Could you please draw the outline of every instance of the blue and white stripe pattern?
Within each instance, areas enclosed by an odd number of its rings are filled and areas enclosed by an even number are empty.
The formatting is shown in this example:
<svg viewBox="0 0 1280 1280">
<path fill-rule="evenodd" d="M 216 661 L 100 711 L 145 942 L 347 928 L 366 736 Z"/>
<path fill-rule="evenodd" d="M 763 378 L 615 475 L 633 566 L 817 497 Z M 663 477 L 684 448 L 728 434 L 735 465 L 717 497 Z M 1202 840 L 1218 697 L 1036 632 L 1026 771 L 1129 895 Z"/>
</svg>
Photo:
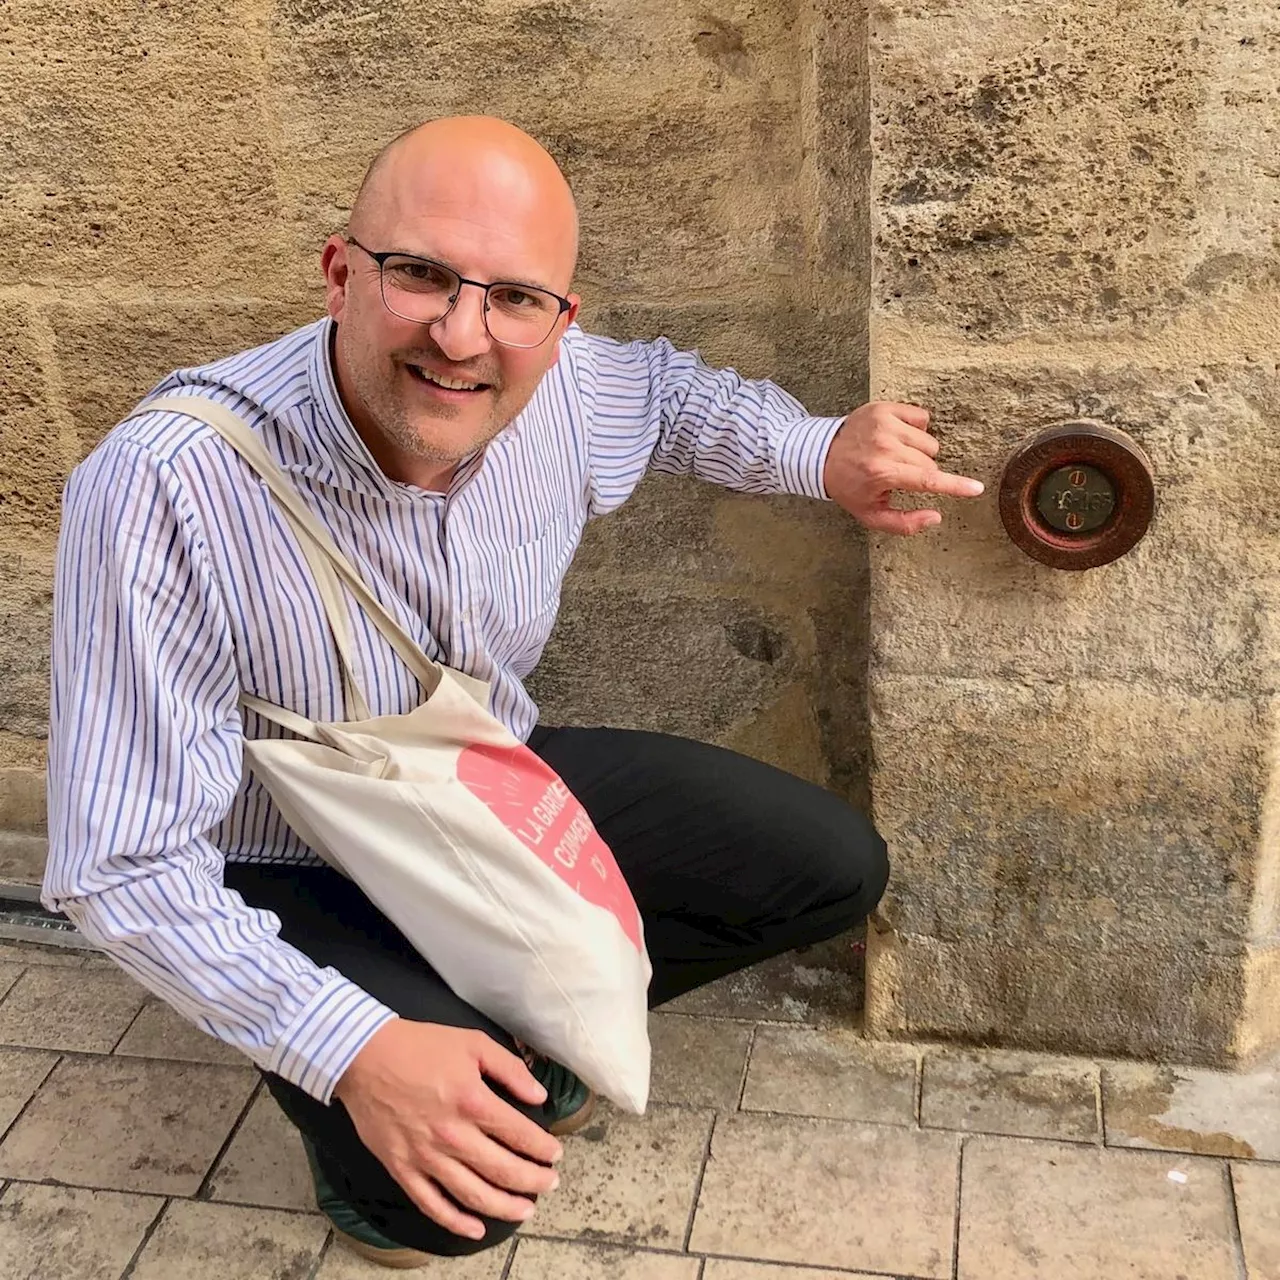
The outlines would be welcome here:
<svg viewBox="0 0 1280 1280">
<path fill-rule="evenodd" d="M 352 1057 L 392 1012 L 332 969 L 322 969 L 278 938 L 278 919 L 222 887 L 223 861 L 315 863 L 252 776 L 242 776 L 242 740 L 280 732 L 237 706 L 242 689 L 320 721 L 348 719 L 336 653 L 300 550 L 257 477 L 208 426 L 180 413 L 152 411 L 121 422 L 76 470 L 67 485 L 57 567 L 49 776 L 50 850 L 43 897 L 134 976 L 203 1028 L 325 1102 Z M 231 359 L 170 375 L 156 391 L 216 398 L 248 419 L 373 591 L 431 657 L 492 682 L 492 711 L 525 739 L 537 715 L 521 681 L 535 666 L 554 622 L 563 579 L 587 520 L 621 506 L 649 468 L 696 475 L 741 491 L 824 496 L 821 469 L 840 419 L 812 417 L 775 385 L 716 370 L 665 342 L 621 344 L 570 329 L 555 364 L 520 417 L 459 472 L 447 495 L 388 480 L 375 463 L 343 410 L 332 371 L 331 322 L 326 319 Z M 423 692 L 361 610 L 351 607 L 357 677 L 375 715 L 406 713 L 420 703 Z"/>
</svg>

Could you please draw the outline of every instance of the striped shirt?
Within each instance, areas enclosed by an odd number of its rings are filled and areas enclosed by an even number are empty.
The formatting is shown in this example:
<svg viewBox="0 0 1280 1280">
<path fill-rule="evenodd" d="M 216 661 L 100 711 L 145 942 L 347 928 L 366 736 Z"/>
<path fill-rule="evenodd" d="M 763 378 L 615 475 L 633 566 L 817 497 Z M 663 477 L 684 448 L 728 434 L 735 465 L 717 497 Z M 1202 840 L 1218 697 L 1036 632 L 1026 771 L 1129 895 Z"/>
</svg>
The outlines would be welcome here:
<svg viewBox="0 0 1280 1280">
<path fill-rule="evenodd" d="M 322 1101 L 390 1010 L 332 968 L 320 967 L 278 937 L 278 919 L 223 888 L 223 861 L 316 863 L 242 764 L 242 740 L 280 732 L 237 705 L 242 690 L 324 722 L 351 718 L 328 626 L 299 547 L 261 482 L 211 428 L 182 413 L 152 411 L 124 420 L 73 473 L 66 488 L 56 576 L 49 776 L 50 852 L 42 897 L 125 969 L 197 1025 Z M 459 470 L 446 494 L 392 481 L 379 469 L 341 406 L 332 366 L 332 322 L 325 319 L 234 358 L 172 374 L 155 391 L 220 400 L 247 419 L 374 593 L 432 658 L 492 683 L 491 710 L 524 740 L 538 714 L 522 682 L 537 662 L 555 620 L 563 579 L 587 521 L 621 506 L 648 469 L 696 475 L 740 491 L 824 496 L 822 466 L 840 419 L 811 417 L 781 388 L 709 367 L 665 341 L 622 344 L 569 328 L 555 363 L 520 416 Z M 362 611 L 350 607 L 356 675 L 373 715 L 407 714 L 424 693 Z"/>
</svg>

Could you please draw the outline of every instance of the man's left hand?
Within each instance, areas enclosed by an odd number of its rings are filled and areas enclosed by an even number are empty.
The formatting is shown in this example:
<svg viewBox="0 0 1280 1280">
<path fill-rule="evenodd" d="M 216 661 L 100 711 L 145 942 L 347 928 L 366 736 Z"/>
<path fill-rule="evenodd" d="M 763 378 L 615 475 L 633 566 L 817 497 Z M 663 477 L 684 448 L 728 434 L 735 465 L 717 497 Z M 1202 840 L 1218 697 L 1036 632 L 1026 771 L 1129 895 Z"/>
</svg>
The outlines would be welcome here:
<svg viewBox="0 0 1280 1280">
<path fill-rule="evenodd" d="M 970 498 L 979 496 L 985 488 L 980 481 L 944 472 L 936 462 L 940 444 L 928 431 L 930 412 L 918 406 L 878 401 L 864 406 L 848 416 L 831 443 L 822 478 L 828 495 L 870 530 L 911 536 L 941 523 L 941 512 L 932 508 L 901 510 L 890 506 L 894 491 Z"/>
</svg>

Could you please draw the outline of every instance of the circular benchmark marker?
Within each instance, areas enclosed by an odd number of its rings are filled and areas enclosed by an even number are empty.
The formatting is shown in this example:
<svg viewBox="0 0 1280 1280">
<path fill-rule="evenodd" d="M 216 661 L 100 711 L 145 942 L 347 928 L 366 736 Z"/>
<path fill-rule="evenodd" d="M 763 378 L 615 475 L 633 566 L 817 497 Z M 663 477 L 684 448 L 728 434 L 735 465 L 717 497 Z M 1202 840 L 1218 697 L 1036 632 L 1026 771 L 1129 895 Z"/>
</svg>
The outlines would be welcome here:
<svg viewBox="0 0 1280 1280">
<path fill-rule="evenodd" d="M 1014 544 L 1037 561 L 1060 570 L 1084 570 L 1110 563 L 1130 551 L 1145 535 L 1155 510 L 1154 469 L 1140 446 L 1128 434 L 1102 423 L 1082 419 L 1055 425 L 1020 443 L 1006 462 L 999 489 L 999 508 L 1003 525 Z"/>
</svg>

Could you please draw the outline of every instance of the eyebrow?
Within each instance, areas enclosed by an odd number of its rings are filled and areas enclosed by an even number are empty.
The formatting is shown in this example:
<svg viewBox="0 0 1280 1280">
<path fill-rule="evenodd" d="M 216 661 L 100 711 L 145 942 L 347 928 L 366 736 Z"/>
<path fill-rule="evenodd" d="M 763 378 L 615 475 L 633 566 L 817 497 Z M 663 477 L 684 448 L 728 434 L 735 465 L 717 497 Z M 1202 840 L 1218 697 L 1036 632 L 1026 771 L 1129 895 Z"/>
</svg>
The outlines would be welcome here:
<svg viewBox="0 0 1280 1280">
<path fill-rule="evenodd" d="M 548 285 L 520 277 L 503 275 L 487 283 L 491 284 L 510 284 L 539 290 L 559 297 L 560 295 Z M 453 264 L 442 258 L 406 250 L 393 249 L 388 251 L 397 255 L 435 263 L 447 267 L 461 277 L 465 274 Z"/>
</svg>

